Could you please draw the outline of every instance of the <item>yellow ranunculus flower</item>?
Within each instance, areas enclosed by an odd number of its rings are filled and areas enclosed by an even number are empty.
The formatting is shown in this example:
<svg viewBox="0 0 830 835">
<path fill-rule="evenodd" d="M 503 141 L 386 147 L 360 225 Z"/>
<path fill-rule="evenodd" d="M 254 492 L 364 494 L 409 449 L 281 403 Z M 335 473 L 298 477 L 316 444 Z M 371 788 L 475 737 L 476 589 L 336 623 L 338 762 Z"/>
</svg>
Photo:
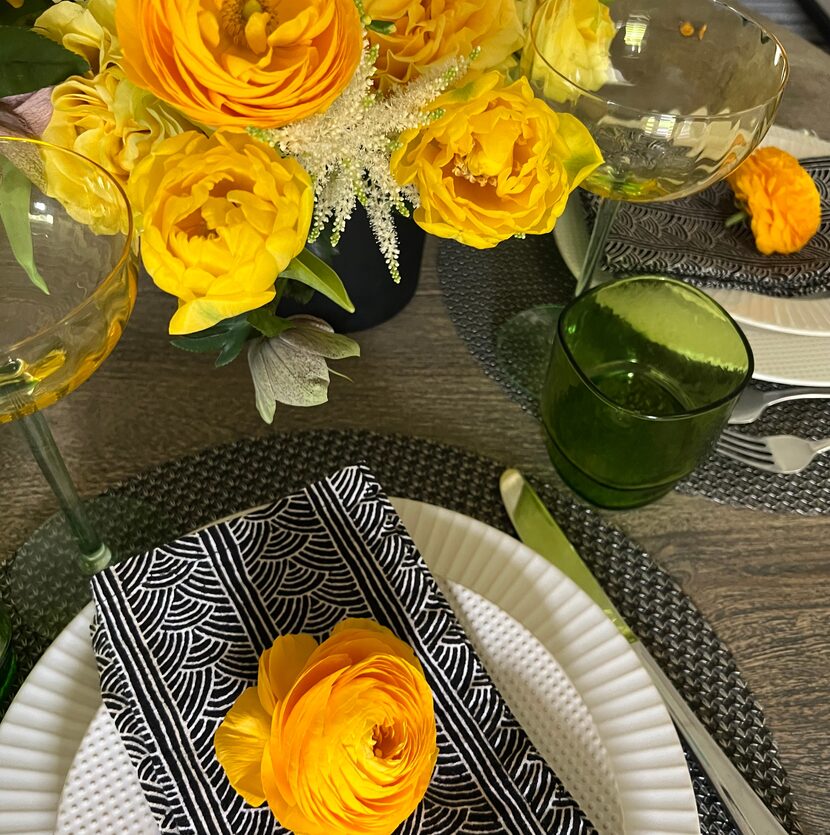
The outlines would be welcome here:
<svg viewBox="0 0 830 835">
<path fill-rule="evenodd" d="M 106 68 L 121 64 L 121 51 L 116 34 L 115 21 L 115 0 L 91 0 L 85 3 L 62 0 L 46 10 L 36 20 L 34 28 L 39 32 L 81 56 L 89 63 L 91 72 L 95 74 Z"/>
<path fill-rule="evenodd" d="M 416 222 L 428 232 L 478 248 L 488 248 L 516 234 L 540 234 L 550 232 L 563 211 L 570 192 L 602 162 L 601 153 L 585 127 L 573 115 L 556 113 L 535 96 L 524 77 L 506 87 L 499 73 L 491 72 L 457 89 L 446 92 L 433 103 L 443 114 L 422 128 L 405 131 L 400 138 L 400 146 L 391 157 L 391 171 L 401 185 L 416 184 L 421 201 L 413 216 Z"/>
<path fill-rule="evenodd" d="M 477 70 L 487 70 L 500 64 L 523 45 L 524 33 L 514 0 L 398 0 L 364 0 L 365 11 L 372 19 L 395 22 L 395 30 L 387 35 L 369 30 L 370 41 L 379 47 L 379 57 L 376 64 L 382 86 L 411 80 L 429 67 L 450 58 L 469 55 L 476 47 L 480 53 L 474 65 Z"/>
<path fill-rule="evenodd" d="M 43 134 L 43 139 L 56 145 L 72 149 L 102 166 L 125 187 L 133 169 L 161 140 L 192 127 L 177 112 L 150 93 L 133 85 L 118 67 L 110 67 L 90 79 L 74 76 L 55 87 L 52 93 L 53 110 L 50 121 Z"/>
<path fill-rule="evenodd" d="M 795 157 L 774 146 L 756 149 L 727 179 L 737 200 L 749 215 L 757 249 L 766 256 L 774 253 L 789 254 L 801 250 L 817 232 L 821 223 L 821 199 L 816 183 Z"/>
<path fill-rule="evenodd" d="M 330 638 L 318 646 L 310 635 L 281 636 L 260 658 L 257 686 L 244 690 L 215 734 L 215 752 L 235 790 L 254 806 L 267 802 L 281 825 L 303 835 L 388 835 L 414 811 L 427 789 L 437 758 L 436 729 L 432 695 L 414 651 L 387 629 L 370 620 L 349 619 L 336 626 Z"/>
<path fill-rule="evenodd" d="M 175 106 L 196 122 L 212 126 L 277 127 L 326 110 L 351 80 L 362 55 L 363 31 L 354 0 L 211 0 L 117 0 L 116 20 L 129 78 Z"/>
<path fill-rule="evenodd" d="M 601 0 L 557 0 L 548 4 L 536 14 L 532 26 L 532 37 L 538 52 L 529 44 L 524 48 L 522 69 L 540 93 L 553 101 L 562 102 L 573 100 L 578 96 L 578 91 L 557 75 L 557 71 L 585 91 L 597 91 L 608 79 L 611 65 L 610 47 L 616 31 L 608 6 Z"/>
<path fill-rule="evenodd" d="M 240 131 L 220 130 L 208 137 L 193 130 L 164 140 L 134 169 L 127 191 L 137 219 L 143 262 L 157 286 L 179 299 L 179 308 L 169 323 L 170 334 L 185 334 L 203 330 L 224 319 L 259 307 L 274 299 L 274 281 L 306 244 L 313 207 L 313 192 L 310 178 L 301 165 L 291 158 L 282 158 L 271 148 Z"/>
</svg>

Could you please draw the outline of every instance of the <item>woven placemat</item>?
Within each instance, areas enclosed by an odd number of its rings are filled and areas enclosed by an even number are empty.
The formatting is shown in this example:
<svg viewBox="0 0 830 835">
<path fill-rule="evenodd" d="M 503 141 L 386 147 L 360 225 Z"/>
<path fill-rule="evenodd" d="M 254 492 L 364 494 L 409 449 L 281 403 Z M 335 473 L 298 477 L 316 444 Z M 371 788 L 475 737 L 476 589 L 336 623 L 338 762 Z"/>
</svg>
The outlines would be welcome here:
<svg viewBox="0 0 830 835">
<path fill-rule="evenodd" d="M 241 441 L 166 464 L 111 489 L 89 504 L 91 514 L 113 549 L 125 555 L 145 550 L 223 517 L 274 500 L 351 463 L 366 461 L 389 494 L 436 504 L 470 516 L 510 533 L 510 524 L 499 500 L 498 479 L 505 465 L 463 450 L 421 439 L 345 431 L 309 431 Z M 704 723 L 791 833 L 799 833 L 789 783 L 763 716 L 729 652 L 682 590 L 647 554 L 589 508 L 549 486 L 537 483 L 538 491 L 619 608 Z M 53 639 L 89 596 L 74 567 L 72 547 L 62 518 L 54 516 L 36 532 L 0 572 L 0 601 L 11 610 L 20 665 L 18 685 Z M 738 835 L 715 793 L 688 752 L 704 835 Z"/>
<path fill-rule="evenodd" d="M 538 398 L 532 388 L 517 383 L 528 352 L 538 353 L 539 345 L 510 343 L 498 351 L 499 329 L 517 313 L 537 306 L 567 303 L 573 296 L 575 281 L 560 255 L 551 235 L 508 240 L 491 250 L 476 250 L 447 240 L 439 243 L 438 276 L 448 312 L 461 338 L 489 376 L 496 380 L 526 411 L 539 418 Z M 830 455 L 817 458 L 801 473 L 786 475 L 767 473 L 714 454 L 676 487 L 681 493 L 702 496 L 718 502 L 774 512 L 792 512 L 807 515 L 830 514 Z M 752 426 L 740 429 L 754 435 L 794 434 L 813 439 L 830 437 L 830 401 L 792 401 L 770 408 Z M 769 384 L 759 384 L 758 388 L 775 388 Z"/>
</svg>

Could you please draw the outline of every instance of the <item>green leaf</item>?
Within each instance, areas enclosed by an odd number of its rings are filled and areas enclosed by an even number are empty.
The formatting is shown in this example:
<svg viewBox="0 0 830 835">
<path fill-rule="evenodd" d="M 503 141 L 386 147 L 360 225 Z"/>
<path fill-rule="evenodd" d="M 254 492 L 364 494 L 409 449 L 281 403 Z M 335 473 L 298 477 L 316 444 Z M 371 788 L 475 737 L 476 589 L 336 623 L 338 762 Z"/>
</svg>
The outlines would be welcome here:
<svg viewBox="0 0 830 835">
<path fill-rule="evenodd" d="M 365 27 L 368 29 L 384 35 L 389 35 L 395 32 L 396 26 L 395 21 L 373 20 Z"/>
<path fill-rule="evenodd" d="M 11 250 L 19 264 L 23 268 L 34 285 L 49 296 L 49 291 L 45 281 L 35 265 L 29 213 L 31 184 L 27 177 L 6 158 L 0 158 L 0 220 L 4 226 Z"/>
<path fill-rule="evenodd" d="M 53 5 L 52 0 L 25 0 L 20 8 L 15 8 L 9 3 L 4 0 L 0 5 L 0 25 L 4 25 L 23 26 L 28 27 L 32 25 L 42 12 Z"/>
<path fill-rule="evenodd" d="M 300 283 L 296 281 L 288 280 L 284 293 L 284 298 L 290 299 L 302 305 L 308 304 L 312 299 L 314 295 L 314 290 L 306 285 Z"/>
<path fill-rule="evenodd" d="M 42 12 L 53 5 L 52 0 L 25 0 L 21 8 L 16 9 L 4 0 L 0 5 L 0 25 L 31 26 Z"/>
<path fill-rule="evenodd" d="M 294 325 L 288 320 L 277 316 L 272 312 L 266 308 L 260 308 L 249 313 L 246 320 L 258 331 L 263 335 L 270 338 L 278 335 Z"/>
<path fill-rule="evenodd" d="M 327 264 L 311 253 L 308 249 L 304 249 L 297 257 L 292 260 L 280 276 L 300 282 L 321 293 L 349 312 L 353 313 L 355 308 L 342 282 L 336 272 Z"/>
<path fill-rule="evenodd" d="M 247 340 L 253 335 L 254 331 L 247 319 L 248 314 L 244 313 L 224 320 L 202 331 L 177 337 L 170 341 L 173 346 L 186 351 L 197 353 L 208 353 L 219 352 L 215 365 L 221 367 L 230 363 L 238 356 Z"/>
<path fill-rule="evenodd" d="M 239 327 L 228 332 L 225 343 L 215 362 L 215 367 L 220 368 L 228 364 L 237 358 L 248 339 L 254 333 L 250 327 L 243 328 Z"/>
<path fill-rule="evenodd" d="M 59 83 L 73 75 L 81 75 L 89 71 L 89 65 L 82 57 L 32 30 L 14 26 L 0 26 L 0 97 L 30 92 Z"/>
</svg>

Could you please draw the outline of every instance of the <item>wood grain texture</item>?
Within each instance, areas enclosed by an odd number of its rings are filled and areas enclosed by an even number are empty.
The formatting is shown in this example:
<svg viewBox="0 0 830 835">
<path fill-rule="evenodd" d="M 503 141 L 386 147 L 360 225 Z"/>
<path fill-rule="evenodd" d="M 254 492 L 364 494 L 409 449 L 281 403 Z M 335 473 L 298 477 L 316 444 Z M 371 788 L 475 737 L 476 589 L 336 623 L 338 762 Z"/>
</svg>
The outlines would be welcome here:
<svg viewBox="0 0 830 835">
<path fill-rule="evenodd" d="M 730 508 L 702 499 L 672 494 L 653 506 L 608 516 L 653 555 L 680 583 L 735 654 L 740 667 L 766 713 L 794 787 L 805 832 L 821 835 L 830 828 L 830 519 L 779 515 Z M 91 381 L 46 413 L 82 494 L 93 495 L 158 463 L 242 437 L 272 432 L 258 419 L 245 360 L 216 371 L 208 358 L 170 348 L 164 327 L 174 305 L 153 286 L 142 286 L 133 319 L 115 352 Z M 435 273 L 436 244 L 428 242 L 417 298 L 395 320 L 358 336 L 364 357 L 337 365 L 354 381 L 333 380 L 329 404 L 312 410 L 278 409 L 276 429 L 361 428 L 421 436 L 456 444 L 554 480 L 538 425 L 487 378 L 453 329 L 442 302 Z M 56 505 L 15 425 L 0 428 L 0 504 L 5 522 L 0 530 L 0 559 L 7 557 L 36 526 L 56 510 Z M 830 78 L 830 57 L 803 42 L 785 37 L 792 59 L 793 75 L 780 120 L 786 126 L 810 128 L 830 138 L 830 112 L 825 101 Z"/>
</svg>

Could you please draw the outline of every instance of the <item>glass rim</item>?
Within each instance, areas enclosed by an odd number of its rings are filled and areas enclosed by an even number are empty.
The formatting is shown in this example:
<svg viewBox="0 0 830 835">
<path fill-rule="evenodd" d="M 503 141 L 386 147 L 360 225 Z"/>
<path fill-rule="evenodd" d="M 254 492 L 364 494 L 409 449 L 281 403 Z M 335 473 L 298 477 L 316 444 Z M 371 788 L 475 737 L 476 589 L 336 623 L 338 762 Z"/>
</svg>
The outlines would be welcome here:
<svg viewBox="0 0 830 835">
<path fill-rule="evenodd" d="M 572 299 L 562 310 L 557 320 L 556 341 L 562 348 L 569 364 L 591 393 L 607 405 L 617 410 L 646 421 L 667 422 L 685 420 L 714 411 L 724 405 L 739 394 L 752 378 L 754 371 L 754 356 L 748 340 L 740 326 L 722 305 L 701 290 L 677 279 L 667 276 L 649 274 L 624 277 L 599 285 Z M 568 345 L 564 332 L 564 322 L 568 313 L 584 299 L 612 286 L 646 280 L 672 285 L 704 301 L 721 314 L 726 322 L 737 335 L 745 350 L 747 359 L 747 368 L 745 373 L 729 393 L 706 405 L 687 410 L 678 415 L 653 415 L 628 408 L 612 400 L 599 390 L 585 373 Z"/>
<path fill-rule="evenodd" d="M 46 149 L 49 153 L 57 152 L 74 157 L 86 164 L 103 175 L 116 190 L 126 209 L 127 224 L 124 245 L 117 261 L 107 274 L 97 282 L 87 297 L 81 301 L 59 319 L 39 329 L 33 333 L 8 346 L 0 345 L 0 354 L 19 350 L 31 342 L 72 320 L 87 306 L 95 301 L 103 290 L 109 286 L 128 264 L 131 254 L 134 235 L 134 219 L 131 206 L 124 189 L 111 173 L 98 163 L 72 149 L 67 148 L 33 137 L 18 136 L 0 133 L 0 143 L 11 142 L 37 146 Z"/>
<path fill-rule="evenodd" d="M 668 114 L 663 111 L 641 108 L 621 103 L 580 86 L 552 64 L 537 45 L 537 29 L 543 10 L 564 0 L 544 0 L 534 12 L 530 26 L 530 45 L 549 70 L 564 82 L 579 92 L 580 95 L 621 110 L 646 116 L 666 117 L 670 116 L 678 121 L 703 123 L 715 121 L 719 119 L 739 117 L 766 108 L 773 102 L 780 101 L 789 79 L 790 71 L 790 64 L 787 52 L 780 40 L 776 35 L 750 15 L 743 12 L 723 0 L 708 0 L 712 5 L 721 6 L 751 23 L 774 42 L 783 60 L 783 71 L 776 91 L 761 103 L 739 110 L 707 115 L 693 114 Z"/>
</svg>

